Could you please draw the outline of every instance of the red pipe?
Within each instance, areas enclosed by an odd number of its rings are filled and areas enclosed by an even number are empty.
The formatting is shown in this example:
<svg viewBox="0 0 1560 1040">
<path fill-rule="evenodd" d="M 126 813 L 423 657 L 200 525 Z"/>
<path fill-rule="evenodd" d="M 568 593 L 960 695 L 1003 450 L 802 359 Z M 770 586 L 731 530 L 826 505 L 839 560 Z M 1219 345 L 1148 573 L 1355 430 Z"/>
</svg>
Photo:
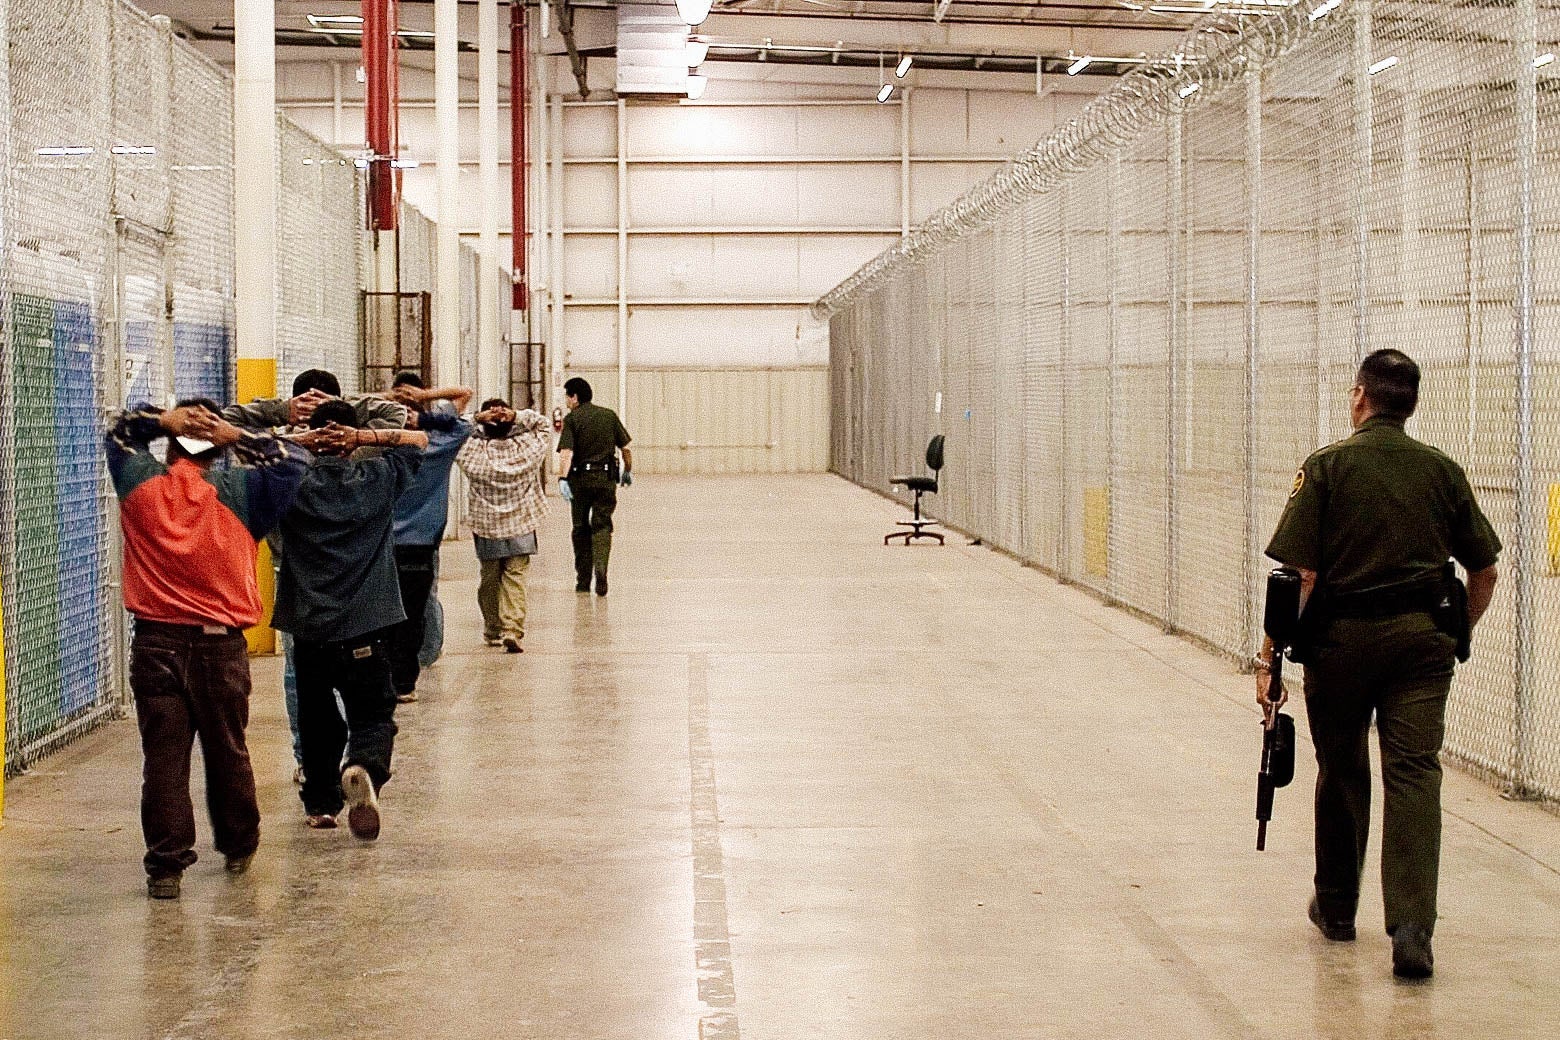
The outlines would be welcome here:
<svg viewBox="0 0 1560 1040">
<path fill-rule="evenodd" d="M 512 310 L 527 311 L 529 302 L 527 255 L 528 226 L 526 193 L 528 169 L 527 129 L 528 117 L 527 88 L 528 10 L 522 1 L 511 4 L 510 30 L 511 76 L 510 92 L 511 101 L 512 259 Z"/>
<path fill-rule="evenodd" d="M 365 87 L 366 144 L 370 154 L 368 176 L 368 227 L 375 231 L 395 230 L 398 225 L 399 172 L 392 166 L 398 152 L 397 116 L 398 94 L 397 28 L 398 24 L 397 0 L 362 0 L 363 27 L 362 46 Z"/>
</svg>

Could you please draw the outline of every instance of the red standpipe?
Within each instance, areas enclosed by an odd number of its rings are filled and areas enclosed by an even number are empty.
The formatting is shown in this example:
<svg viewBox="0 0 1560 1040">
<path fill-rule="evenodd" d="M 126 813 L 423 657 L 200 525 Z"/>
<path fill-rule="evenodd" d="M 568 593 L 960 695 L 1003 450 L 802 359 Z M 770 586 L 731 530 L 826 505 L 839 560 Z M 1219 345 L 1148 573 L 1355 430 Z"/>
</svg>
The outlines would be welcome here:
<svg viewBox="0 0 1560 1040">
<path fill-rule="evenodd" d="M 397 34 L 398 20 L 397 0 L 362 0 L 363 24 L 362 49 L 365 78 L 365 106 L 366 142 L 370 155 L 368 175 L 368 228 L 375 231 L 396 230 L 398 223 L 399 171 L 392 166 L 398 152 L 397 128 L 398 88 Z"/>
<path fill-rule="evenodd" d="M 527 256 L 528 232 L 526 192 L 528 169 L 527 131 L 529 110 L 527 100 L 528 58 L 528 9 L 522 1 L 511 4 L 510 26 L 511 82 L 510 86 L 511 104 L 512 254 L 512 310 L 527 311 L 529 303 Z"/>
</svg>

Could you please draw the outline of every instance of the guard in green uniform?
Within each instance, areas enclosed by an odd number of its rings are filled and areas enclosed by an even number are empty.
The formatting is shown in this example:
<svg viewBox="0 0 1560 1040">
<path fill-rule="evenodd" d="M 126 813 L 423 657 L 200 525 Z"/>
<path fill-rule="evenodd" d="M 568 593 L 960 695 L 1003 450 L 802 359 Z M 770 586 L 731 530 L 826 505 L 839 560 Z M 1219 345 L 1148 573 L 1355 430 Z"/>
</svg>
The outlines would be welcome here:
<svg viewBox="0 0 1560 1040">
<path fill-rule="evenodd" d="M 571 504 L 573 545 L 578 592 L 589 592 L 593 576 L 596 594 L 604 597 L 608 591 L 607 572 L 611 549 L 617 486 L 632 484 L 630 436 L 613 410 L 592 404 L 593 389 L 586 380 L 576 377 L 567 381 L 564 386 L 568 409 L 558 446 L 560 454 L 560 492 Z M 621 467 L 616 455 L 621 452 Z"/>
<path fill-rule="evenodd" d="M 1315 452 L 1297 473 L 1286 509 L 1266 553 L 1301 572 L 1307 599 L 1303 624 L 1313 640 L 1305 662 L 1304 694 L 1319 769 L 1315 800 L 1315 889 L 1308 916 L 1330 941 L 1351 941 L 1369 830 L 1371 788 L 1367 735 L 1373 715 L 1378 729 L 1385 801 L 1381 872 L 1387 933 L 1393 937 L 1393 972 L 1404 979 L 1431 975 L 1441 834 L 1440 761 L 1446 703 L 1453 673 L 1461 597 L 1449 584 L 1448 557 L 1468 571 L 1467 632 L 1491 602 L 1501 542 L 1480 510 L 1462 468 L 1445 454 L 1406 435 L 1403 425 L 1418 404 L 1419 366 L 1399 350 L 1380 350 L 1365 358 L 1351 392 L 1353 436 Z M 1267 669 L 1273 647 L 1267 642 L 1257 660 L 1258 702 L 1268 708 Z"/>
</svg>

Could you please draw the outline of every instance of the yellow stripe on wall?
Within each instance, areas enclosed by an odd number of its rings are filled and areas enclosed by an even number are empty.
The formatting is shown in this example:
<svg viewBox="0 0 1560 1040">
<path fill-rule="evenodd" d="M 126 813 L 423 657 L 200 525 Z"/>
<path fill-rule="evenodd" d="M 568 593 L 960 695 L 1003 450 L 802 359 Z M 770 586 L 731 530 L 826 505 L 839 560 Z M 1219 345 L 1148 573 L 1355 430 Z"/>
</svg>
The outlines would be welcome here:
<svg viewBox="0 0 1560 1040">
<path fill-rule="evenodd" d="M 276 635 L 269 622 L 274 605 L 275 581 L 273 565 L 268 545 L 261 542 L 257 556 L 257 583 L 263 608 L 263 619 L 259 624 L 245 632 L 250 654 L 272 654 L 276 648 Z M 237 398 L 240 403 L 248 403 L 258 399 L 268 399 L 276 396 L 276 360 L 268 358 L 238 358 L 236 370 Z"/>
</svg>

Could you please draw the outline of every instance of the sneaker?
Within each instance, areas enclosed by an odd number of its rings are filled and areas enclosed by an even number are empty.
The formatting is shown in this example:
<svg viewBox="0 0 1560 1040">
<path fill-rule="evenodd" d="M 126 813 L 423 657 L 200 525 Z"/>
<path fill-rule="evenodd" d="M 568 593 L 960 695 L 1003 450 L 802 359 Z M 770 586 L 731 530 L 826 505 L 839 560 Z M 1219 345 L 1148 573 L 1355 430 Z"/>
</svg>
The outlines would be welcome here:
<svg viewBox="0 0 1560 1040">
<path fill-rule="evenodd" d="M 305 776 L 304 771 L 301 765 L 296 765 L 292 775 L 292 781 L 294 785 L 301 786 L 304 782 Z"/>
<path fill-rule="evenodd" d="M 306 825 L 313 829 L 335 829 L 339 825 L 335 814 L 310 814 L 306 816 Z"/>
<path fill-rule="evenodd" d="M 1353 922 L 1330 920 L 1323 915 L 1317 898 L 1313 896 L 1308 907 L 1308 917 L 1327 939 L 1334 942 L 1349 942 L 1356 940 L 1356 930 Z"/>
<path fill-rule="evenodd" d="M 1411 980 L 1429 979 L 1433 973 L 1433 958 L 1430 935 L 1420 925 L 1402 924 L 1394 930 L 1392 937 L 1393 974 L 1399 978 Z"/>
<path fill-rule="evenodd" d="M 484 636 L 484 644 L 490 647 L 497 647 L 502 645 L 502 641 L 496 636 Z"/>
<path fill-rule="evenodd" d="M 256 853 L 252 852 L 241 856 L 230 856 L 226 858 L 225 865 L 226 872 L 233 875 L 240 875 L 246 873 Z"/>
<path fill-rule="evenodd" d="M 397 703 L 411 703 L 419 700 L 419 696 L 416 690 L 412 690 L 404 693 L 398 693 L 396 696 Z"/>
<path fill-rule="evenodd" d="M 377 798 L 371 779 L 364 768 L 359 765 L 351 765 L 344 770 L 342 776 L 342 787 L 348 804 L 348 825 L 353 835 L 368 842 L 378 838 L 381 826 Z"/>
<path fill-rule="evenodd" d="M 605 597 L 608 593 L 608 585 L 607 576 L 604 571 L 598 571 L 595 575 L 595 595 Z"/>
<path fill-rule="evenodd" d="M 503 646 L 507 654 L 519 654 L 524 652 L 521 643 L 517 638 L 511 637 L 505 637 L 502 642 Z"/>
<path fill-rule="evenodd" d="M 182 874 L 174 874 L 157 877 L 148 877 L 147 882 L 148 896 L 153 899 L 170 900 L 179 898 Z"/>
</svg>

